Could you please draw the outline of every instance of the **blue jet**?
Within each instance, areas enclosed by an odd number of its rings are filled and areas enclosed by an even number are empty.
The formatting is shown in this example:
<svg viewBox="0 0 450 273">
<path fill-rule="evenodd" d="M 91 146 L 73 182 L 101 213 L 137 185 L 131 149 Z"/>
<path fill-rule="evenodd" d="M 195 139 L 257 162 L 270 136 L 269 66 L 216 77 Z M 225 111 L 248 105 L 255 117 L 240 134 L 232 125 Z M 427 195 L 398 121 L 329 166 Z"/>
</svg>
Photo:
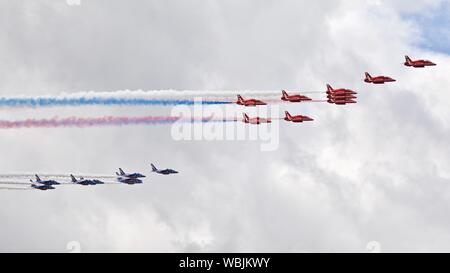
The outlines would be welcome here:
<svg viewBox="0 0 450 273">
<path fill-rule="evenodd" d="M 71 173 L 70 177 L 71 175 L 72 183 L 73 183 L 85 186 L 91 185 L 95 185 L 92 180 L 84 179 L 83 177 L 79 177 L 81 178 L 77 180 Z"/>
<path fill-rule="evenodd" d="M 95 179 L 86 179 L 82 177 L 78 180 L 71 174 L 72 183 L 74 183 L 86 186 L 88 185 L 92 185 L 105 184 L 105 183 L 99 180 Z"/>
<path fill-rule="evenodd" d="M 37 184 L 33 182 L 31 185 L 31 187 L 39 190 L 51 190 L 55 189 L 52 185 L 44 184 Z"/>
<path fill-rule="evenodd" d="M 50 186 L 55 185 L 60 185 L 60 183 L 54 180 L 41 180 L 39 176 L 36 173 L 35 178 L 36 176 L 36 181 L 33 181 L 31 178 L 30 181 L 31 182 L 35 184 L 48 185 Z"/>
<path fill-rule="evenodd" d="M 156 173 L 165 175 L 174 174 L 175 174 L 179 172 L 172 169 L 157 169 L 154 164 L 151 164 L 152 170 L 152 172 L 156 172 Z"/>
<path fill-rule="evenodd" d="M 127 184 L 131 185 L 136 184 L 142 184 L 143 182 L 142 180 L 135 178 L 128 178 L 119 176 L 118 179 L 117 177 L 118 182 Z"/>
<path fill-rule="evenodd" d="M 119 174 L 117 171 L 116 174 L 118 176 L 124 178 L 134 179 L 143 178 L 145 177 L 145 175 L 138 173 L 132 173 L 128 174 L 124 172 L 120 167 L 119 170 Z"/>
<path fill-rule="evenodd" d="M 89 181 L 93 182 L 92 183 L 92 185 L 106 184 L 105 183 L 105 182 L 95 179 Z"/>
</svg>

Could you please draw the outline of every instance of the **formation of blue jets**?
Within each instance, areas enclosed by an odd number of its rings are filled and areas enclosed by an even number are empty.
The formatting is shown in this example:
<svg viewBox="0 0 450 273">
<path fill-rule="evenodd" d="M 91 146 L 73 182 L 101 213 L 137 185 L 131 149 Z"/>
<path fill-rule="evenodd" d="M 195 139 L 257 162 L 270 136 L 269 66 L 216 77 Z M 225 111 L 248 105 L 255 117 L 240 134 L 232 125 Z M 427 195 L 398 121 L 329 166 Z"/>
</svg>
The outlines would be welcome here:
<svg viewBox="0 0 450 273">
<path fill-rule="evenodd" d="M 118 182 L 128 184 L 130 185 L 143 183 L 142 178 L 145 178 L 146 176 L 140 173 L 128 173 L 124 172 L 122 168 L 119 168 L 119 172 L 116 172 Z M 43 180 L 37 175 L 35 175 L 35 182 L 30 178 L 31 187 L 40 190 L 50 190 L 55 189 L 55 185 L 60 185 L 61 183 L 54 180 Z M 85 186 L 94 185 L 104 184 L 106 183 L 97 179 L 86 179 L 82 177 L 78 178 L 71 174 L 71 183 Z M 154 164 L 151 164 L 152 172 L 164 175 L 175 174 L 179 172 L 172 169 L 160 169 L 156 168 Z"/>
</svg>

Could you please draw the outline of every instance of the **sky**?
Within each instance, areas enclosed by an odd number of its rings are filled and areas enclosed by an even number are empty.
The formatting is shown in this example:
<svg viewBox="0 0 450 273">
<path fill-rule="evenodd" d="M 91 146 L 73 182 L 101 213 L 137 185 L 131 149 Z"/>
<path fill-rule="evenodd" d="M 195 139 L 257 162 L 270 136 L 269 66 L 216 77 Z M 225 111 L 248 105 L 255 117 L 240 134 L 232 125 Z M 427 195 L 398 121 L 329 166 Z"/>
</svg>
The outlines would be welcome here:
<svg viewBox="0 0 450 273">
<path fill-rule="evenodd" d="M 406 15 L 405 18 L 417 23 L 422 33 L 421 38 L 417 42 L 419 47 L 433 51 L 436 51 L 448 54 L 450 54 L 450 30 L 450 18 L 446 15 L 448 15 L 450 11 L 450 7 L 447 2 L 443 1 L 437 7 L 433 9 L 429 12 L 416 14 L 412 15 L 408 18 Z"/>
<path fill-rule="evenodd" d="M 155 1 L 81 0 L 79 5 L 69 5 L 65 0 L 0 0 L 0 96 L 37 96 L 86 91 L 147 90 L 325 90 L 325 84 L 358 90 L 358 104 L 341 107 L 327 104 L 281 105 L 279 110 L 312 116 L 315 122 L 303 124 L 276 123 L 273 128 L 280 141 L 274 151 L 262 151 L 260 141 L 238 141 L 174 140 L 170 126 L 114 126 L 83 128 L 37 128 L 0 130 L 0 173 L 42 173 L 113 174 L 119 166 L 130 172 L 138 171 L 147 175 L 142 186 L 106 185 L 94 187 L 61 187 L 48 192 L 0 190 L 0 252 L 68 252 L 74 241 L 85 252 L 367 252 L 374 241 L 382 252 L 450 252 L 450 144 L 450 100 L 449 87 L 450 59 L 449 22 L 445 15 L 450 8 L 450 1 L 418 0 L 412 5 L 407 0 L 327 1 L 190 0 L 182 1 Z M 118 115 L 164 115 L 172 112 L 172 107 L 82 106 L 38 108 L 0 108 L 1 119 Z M 434 60 L 438 66 L 424 69 L 414 69 L 403 66 L 404 56 Z M 362 82 L 365 72 L 393 76 L 397 82 L 380 86 Z M 181 171 L 176 176 L 160 176 L 150 173 L 150 162 Z"/>
</svg>

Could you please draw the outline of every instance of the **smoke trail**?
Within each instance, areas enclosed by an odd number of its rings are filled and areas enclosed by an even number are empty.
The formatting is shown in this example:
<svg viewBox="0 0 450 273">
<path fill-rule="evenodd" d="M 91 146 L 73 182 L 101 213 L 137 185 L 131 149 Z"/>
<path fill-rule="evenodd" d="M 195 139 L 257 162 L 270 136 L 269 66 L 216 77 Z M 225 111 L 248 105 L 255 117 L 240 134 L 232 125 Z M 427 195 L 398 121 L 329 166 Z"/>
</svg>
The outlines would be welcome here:
<svg viewBox="0 0 450 273">
<path fill-rule="evenodd" d="M 30 182 L 26 183 L 28 182 L 19 182 L 7 181 L 4 181 L 0 182 L 0 184 L 5 185 L 5 184 L 8 185 L 30 185 Z"/>
<path fill-rule="evenodd" d="M 0 179 L 5 178 L 31 178 L 35 179 L 35 173 L 29 174 L 24 173 L 22 174 L 0 174 Z M 118 176 L 112 175 L 89 175 L 77 174 L 74 176 L 79 177 L 83 177 L 87 179 L 113 179 L 117 177 Z M 42 174 L 38 173 L 38 174 L 41 179 L 56 178 L 70 179 L 70 175 L 64 174 Z"/>
<path fill-rule="evenodd" d="M 31 184 L 31 182 L 25 182 L 7 181 L 2 181 L 1 180 L 0 185 L 26 185 L 30 186 Z M 72 182 L 70 182 L 56 181 L 61 184 L 55 186 L 73 185 L 80 185 Z M 105 181 L 100 181 L 104 183 L 101 184 L 122 184 L 118 182 Z M 34 182 L 36 184 L 40 184 L 35 182 Z M 86 178 L 84 179 L 88 179 L 90 178 Z"/>
<path fill-rule="evenodd" d="M 46 128 L 69 127 L 86 127 L 112 125 L 131 125 L 146 124 L 150 125 L 163 124 L 170 124 L 176 122 L 229 122 L 236 121 L 233 119 L 212 119 L 212 117 L 206 118 L 187 118 L 164 116 L 123 117 L 117 116 L 103 116 L 105 117 L 90 118 L 72 117 L 60 119 L 56 117 L 51 119 L 30 119 L 14 121 L 4 120 L 0 120 L 0 129 L 29 128 Z"/>
<path fill-rule="evenodd" d="M 121 117 L 105 116 L 107 117 L 91 118 L 87 118 L 73 117 L 58 119 L 60 118 L 44 119 L 29 119 L 16 121 L 0 120 L 0 128 L 4 129 L 17 128 L 25 128 L 48 127 L 64 127 L 68 126 L 83 127 L 103 125 L 115 125 L 138 124 L 161 124 L 173 122 L 179 118 L 165 117 L 139 117 L 135 118 L 129 117 Z"/>
<path fill-rule="evenodd" d="M 187 90 L 183 91 L 171 90 L 161 90 L 145 91 L 139 90 L 135 91 L 123 90 L 124 91 L 102 92 L 81 92 L 51 96 L 28 97 L 24 96 L 16 97 L 4 97 L 0 98 L 0 106 L 17 107 L 69 106 L 90 105 L 193 105 L 197 103 L 207 104 L 228 104 L 234 102 L 238 94 L 245 96 L 255 96 L 261 98 L 269 98 L 271 97 L 279 99 L 281 91 L 277 90 L 255 91 L 249 90 L 229 91 Z M 301 94 L 324 93 L 323 91 L 310 91 L 308 92 L 300 92 Z M 203 101 L 196 101 L 195 98 L 201 98 Z"/>
<path fill-rule="evenodd" d="M 68 106 L 91 105 L 164 105 L 162 106 L 171 105 L 186 105 L 203 104 L 207 105 L 228 104 L 231 102 L 225 101 L 199 101 L 191 100 L 161 99 L 130 98 L 103 98 L 96 97 L 92 98 L 0 98 L 0 106 L 4 106 L 15 107 L 20 106 L 24 107 L 55 106 Z"/>
<path fill-rule="evenodd" d="M 32 190 L 32 189 L 31 187 L 27 188 L 29 187 L 26 188 L 22 187 L 24 188 L 12 187 L 0 187 L 0 190 Z"/>
<path fill-rule="evenodd" d="M 61 182 L 57 181 L 61 184 L 57 185 L 55 185 L 55 187 L 64 186 L 84 186 L 79 184 L 70 182 Z M 118 182 L 104 181 L 100 181 L 102 182 L 101 184 L 97 184 L 96 186 L 109 185 L 118 185 L 123 184 Z M 93 185 L 88 185 L 91 186 Z"/>
</svg>

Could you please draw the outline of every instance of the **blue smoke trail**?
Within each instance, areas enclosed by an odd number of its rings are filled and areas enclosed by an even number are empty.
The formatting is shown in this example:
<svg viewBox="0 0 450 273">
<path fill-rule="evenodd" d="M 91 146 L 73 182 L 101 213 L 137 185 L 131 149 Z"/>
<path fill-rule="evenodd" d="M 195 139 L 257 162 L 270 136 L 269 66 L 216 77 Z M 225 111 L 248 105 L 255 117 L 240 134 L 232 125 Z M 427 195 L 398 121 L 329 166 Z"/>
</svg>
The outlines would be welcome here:
<svg viewBox="0 0 450 273">
<path fill-rule="evenodd" d="M 203 104 L 207 105 L 228 104 L 233 102 L 217 101 L 205 101 L 187 100 L 165 99 L 156 99 L 134 98 L 104 98 L 94 97 L 92 98 L 0 98 L 0 106 L 7 106 L 11 107 L 24 106 L 32 107 L 47 106 L 68 106 L 91 105 L 164 105 L 188 105 Z"/>
</svg>

